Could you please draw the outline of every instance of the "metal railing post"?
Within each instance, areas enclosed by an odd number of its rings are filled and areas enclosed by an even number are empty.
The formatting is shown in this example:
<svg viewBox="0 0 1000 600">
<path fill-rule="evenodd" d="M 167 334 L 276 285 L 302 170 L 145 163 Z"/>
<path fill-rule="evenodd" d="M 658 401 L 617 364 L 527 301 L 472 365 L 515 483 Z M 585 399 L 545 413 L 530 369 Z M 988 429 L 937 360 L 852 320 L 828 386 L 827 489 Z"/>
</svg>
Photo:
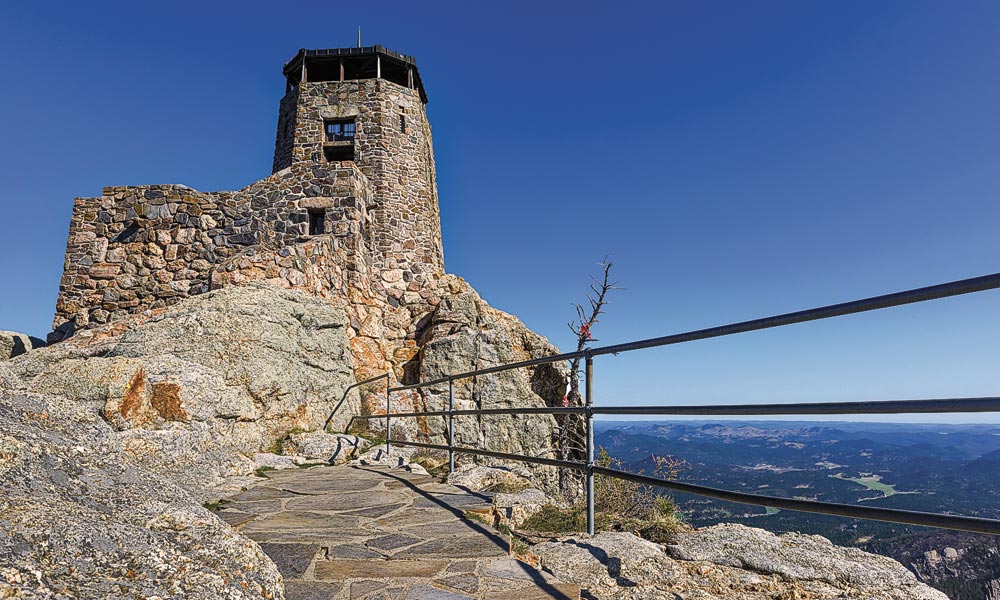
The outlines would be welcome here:
<svg viewBox="0 0 1000 600">
<path fill-rule="evenodd" d="M 387 372 L 386 379 L 386 429 L 385 433 L 386 441 L 386 450 L 387 460 L 391 453 L 391 444 L 390 439 L 391 437 L 390 420 L 391 407 L 390 402 L 390 390 L 391 378 Z"/>
<path fill-rule="evenodd" d="M 449 378 L 448 417 L 448 438 L 449 470 L 449 474 L 454 473 L 455 469 L 454 434 L 454 425 L 453 421 L 454 413 L 454 406 L 453 379 Z"/>
<path fill-rule="evenodd" d="M 587 513 L 587 532 L 590 536 L 595 534 L 594 495 L 594 458 L 595 452 L 593 418 L 593 356 L 588 352 L 585 356 L 585 389 L 586 450 L 587 454 L 586 473 Z"/>
</svg>

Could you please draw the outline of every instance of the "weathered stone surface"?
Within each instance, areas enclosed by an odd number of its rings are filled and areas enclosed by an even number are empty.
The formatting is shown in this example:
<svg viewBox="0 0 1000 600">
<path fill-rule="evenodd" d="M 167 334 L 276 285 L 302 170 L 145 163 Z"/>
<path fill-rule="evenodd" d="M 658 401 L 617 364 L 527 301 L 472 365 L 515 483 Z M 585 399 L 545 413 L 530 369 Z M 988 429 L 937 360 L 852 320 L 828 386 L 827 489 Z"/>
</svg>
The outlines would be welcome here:
<svg viewBox="0 0 1000 600">
<path fill-rule="evenodd" d="M 695 599 L 734 598 L 764 600 L 777 597 L 828 600 L 848 598 L 877 598 L 883 600 L 945 600 L 945 595 L 920 583 L 902 566 L 889 559 L 812 540 L 800 551 L 794 548 L 792 539 L 785 549 L 775 535 L 759 530 L 743 532 L 731 528 L 751 529 L 736 525 L 725 525 L 685 534 L 669 555 L 660 546 L 626 533 L 601 533 L 592 537 L 537 544 L 531 549 L 540 559 L 544 568 L 560 579 L 578 584 L 594 598 L 673 600 L 678 597 Z M 865 554 L 884 579 L 871 578 L 860 573 L 855 561 Z M 750 554 L 753 566 L 742 560 L 746 553 Z M 677 559 L 677 554 L 697 560 Z"/>
<path fill-rule="evenodd" d="M 402 560 L 380 561 L 341 559 L 318 561 L 315 566 L 315 577 L 320 580 L 329 580 L 338 581 L 350 578 L 376 578 L 389 576 L 396 577 L 432 577 L 442 570 L 446 566 L 447 562 L 443 560 Z"/>
<path fill-rule="evenodd" d="M 319 545 L 313 544 L 281 544 L 265 543 L 260 545 L 262 551 L 273 561 L 284 578 L 289 579 L 301 578 L 305 573 L 321 549 Z"/>
<path fill-rule="evenodd" d="M 491 507 L 491 500 L 488 496 L 458 493 L 437 493 L 435 494 L 429 494 L 413 503 L 414 508 L 443 507 L 453 510 L 485 509 Z"/>
<path fill-rule="evenodd" d="M 499 493 L 494 496 L 493 501 L 495 513 L 503 524 L 515 529 L 519 528 L 526 519 L 540 511 L 544 506 L 555 503 L 551 498 L 536 488 L 530 488 L 516 493 Z"/>
<path fill-rule="evenodd" d="M 428 319 L 418 365 L 419 379 L 423 381 L 435 380 L 452 374 L 554 354 L 558 351 L 542 337 L 528 330 L 519 320 L 488 305 L 463 280 L 454 281 Z M 502 372 L 474 379 L 456 380 L 454 386 L 455 407 L 461 409 L 561 406 L 567 383 L 567 375 L 563 364 L 554 364 Z M 500 415 L 483 415 L 455 420 L 455 441 L 457 445 L 532 456 L 549 453 L 556 444 L 557 424 L 552 416 L 534 415 L 527 417 Z M 448 384 L 420 389 L 419 398 L 409 401 L 412 405 L 434 410 L 446 409 L 448 402 Z M 409 435 L 439 443 L 446 442 L 447 424 L 445 419 L 426 418 L 425 432 L 415 431 Z M 536 486 L 555 491 L 559 488 L 556 469 L 530 465 L 528 469 Z M 505 466 L 500 460 L 476 459 L 481 463 Z M 405 402 L 405 393 L 401 393 L 398 402 Z M 461 462 L 470 462 L 467 457 L 459 455 Z"/>
<path fill-rule="evenodd" d="M 282 598 L 283 594 L 277 569 L 255 545 L 200 506 L 192 497 L 168 481 L 134 465 L 124 456 L 114 431 L 84 405 L 58 397 L 0 391 L 0 596 L 99 599 L 121 597 L 124 588 L 136 596 L 206 598 Z"/>
<path fill-rule="evenodd" d="M 365 508 L 371 508 L 389 505 L 398 505 L 408 498 L 404 493 L 382 490 L 347 492 L 340 493 L 335 481 L 325 489 L 326 494 L 316 495 L 299 496 L 286 502 L 286 507 L 291 510 L 331 511 L 340 512 Z"/>
<path fill-rule="evenodd" d="M 352 600 L 363 597 L 375 591 L 380 590 L 386 587 L 385 582 L 370 580 L 360 581 L 351 583 L 350 592 L 350 597 Z"/>
<path fill-rule="evenodd" d="M 484 564 L 478 573 L 484 577 L 490 577 L 500 579 L 535 582 L 540 581 L 552 582 L 556 579 L 550 575 L 540 571 L 520 561 L 510 558 L 496 559 Z"/>
<path fill-rule="evenodd" d="M 23 384 L 19 377 L 12 372 L 6 365 L 0 363 L 0 390 L 8 389 L 9 390 L 15 389 L 21 387 Z"/>
<path fill-rule="evenodd" d="M 334 600 L 343 586 L 338 583 L 307 581 L 287 580 L 285 583 L 285 591 L 287 600 Z"/>
<path fill-rule="evenodd" d="M 0 361 L 4 361 L 27 353 L 34 349 L 46 345 L 42 341 L 22 333 L 10 331 L 0 331 Z"/>
<path fill-rule="evenodd" d="M 448 483 L 475 491 L 491 491 L 499 486 L 517 486 L 528 487 L 530 483 L 531 472 L 520 465 L 506 466 L 501 467 L 470 464 L 464 464 L 448 476 Z"/>
<path fill-rule="evenodd" d="M 869 590 L 873 593 L 888 588 L 901 590 L 909 598 L 944 598 L 944 595 L 918 582 L 912 573 L 890 558 L 865 552 L 860 549 L 836 546 L 823 536 L 788 533 L 777 536 L 765 530 L 734 524 L 724 524 L 677 535 L 676 542 L 667 547 L 667 552 L 677 559 L 707 561 L 717 564 L 742 568 L 764 574 L 775 575 L 794 580 L 816 580 L 843 587 Z"/>
<path fill-rule="evenodd" d="M 475 556 L 480 558 L 500 556 L 506 555 L 508 551 L 507 544 L 498 534 L 488 535 L 473 535 L 434 539 L 406 549 L 396 554 L 397 558 L 417 558 L 428 556 L 450 558 L 460 558 Z"/>
<path fill-rule="evenodd" d="M 183 488 L 200 502 L 212 502 L 253 482 L 254 463 L 230 445 L 225 438 L 220 436 L 217 430 L 205 424 L 194 424 L 193 428 L 177 428 L 162 430 L 134 429 L 118 433 L 117 437 L 121 445 L 123 457 L 131 462 L 155 473 Z"/>
<path fill-rule="evenodd" d="M 423 541 L 423 539 L 415 536 L 399 533 L 395 533 L 386 536 L 378 537 L 367 542 L 366 544 L 368 547 L 383 551 L 391 551 L 410 546 Z"/>
<path fill-rule="evenodd" d="M 455 593 L 433 587 L 429 585 L 418 585 L 410 589 L 406 596 L 406 600 L 470 600 L 470 596 L 463 594 Z"/>
<path fill-rule="evenodd" d="M 40 350 L 9 363 L 30 389 L 62 394 L 93 407 L 121 433 L 127 453 L 149 468 L 170 478 L 203 500 L 215 499 L 248 482 L 258 465 L 246 457 L 259 453 L 290 429 L 320 429 L 333 407 L 333 401 L 354 380 L 343 310 L 309 295 L 264 284 L 254 284 L 239 288 L 228 288 L 194 298 L 177 305 L 112 339 L 97 356 L 73 349 L 71 342 Z M 347 410 L 358 411 L 357 400 L 348 400 Z"/>
<path fill-rule="evenodd" d="M 464 592 L 471 594 L 475 594 L 478 590 L 479 586 L 479 578 L 472 574 L 468 573 L 457 574 L 444 577 L 436 580 L 436 583 Z"/>
<path fill-rule="evenodd" d="M 252 458 L 255 469 L 273 469 L 277 470 L 284 469 L 296 468 L 305 463 L 305 459 L 297 456 L 289 456 L 270 453 L 255 453 Z"/>
<path fill-rule="evenodd" d="M 356 458 L 367 450 L 370 444 L 369 440 L 353 435 L 325 433 L 321 431 L 294 433 L 283 443 L 283 449 L 286 453 L 290 453 L 310 459 L 322 460 L 336 465 L 343 464 Z"/>
</svg>

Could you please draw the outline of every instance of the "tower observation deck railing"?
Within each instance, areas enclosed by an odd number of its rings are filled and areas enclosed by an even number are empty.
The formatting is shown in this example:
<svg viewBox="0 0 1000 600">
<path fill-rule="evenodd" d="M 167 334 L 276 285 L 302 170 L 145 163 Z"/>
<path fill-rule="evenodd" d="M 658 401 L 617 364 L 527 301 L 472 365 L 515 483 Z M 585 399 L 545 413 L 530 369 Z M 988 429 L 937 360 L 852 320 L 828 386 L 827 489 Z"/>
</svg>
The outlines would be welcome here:
<svg viewBox="0 0 1000 600">
<path fill-rule="evenodd" d="M 454 471 L 455 452 L 576 470 L 585 476 L 588 533 L 594 533 L 594 475 L 601 475 L 720 500 L 788 510 L 1000 535 L 1000 520 L 945 514 L 777 497 L 733 491 L 647 476 L 595 465 L 594 415 L 633 415 L 654 416 L 687 415 L 719 416 L 804 415 L 856 415 L 1000 412 L 1000 397 L 986 397 L 845 402 L 707 405 L 594 406 L 594 359 L 600 356 L 683 343 L 854 314 L 1000 288 L 1000 273 L 827 306 L 693 331 L 549 356 L 455 374 L 426 382 L 386 388 L 386 414 L 360 416 L 353 419 L 384 419 L 386 423 L 386 452 L 390 453 L 392 444 L 449 451 L 449 470 Z M 564 460 L 498 452 L 458 446 L 454 442 L 454 418 L 472 415 L 583 415 L 586 426 L 586 461 Z M 567 361 L 582 358 L 585 365 L 585 390 L 583 406 L 454 410 L 454 381 L 517 369 Z M 391 418 L 447 417 L 448 441 L 447 445 L 391 439 Z M 447 410 L 391 413 L 390 393 L 446 384 L 449 389 Z M 357 383 L 353 387 L 385 378 L 389 383 L 389 374 Z"/>
</svg>

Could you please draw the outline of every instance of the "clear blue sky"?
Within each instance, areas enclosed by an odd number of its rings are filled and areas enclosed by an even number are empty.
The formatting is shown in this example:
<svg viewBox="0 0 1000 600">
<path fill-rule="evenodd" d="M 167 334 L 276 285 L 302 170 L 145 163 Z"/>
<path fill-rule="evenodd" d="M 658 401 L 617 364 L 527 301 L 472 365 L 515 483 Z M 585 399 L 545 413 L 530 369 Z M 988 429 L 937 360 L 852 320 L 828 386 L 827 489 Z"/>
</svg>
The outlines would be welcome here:
<svg viewBox="0 0 1000 600">
<path fill-rule="evenodd" d="M 0 327 L 44 335 L 51 324 L 73 196 L 97 196 L 104 184 L 183 183 L 204 190 L 236 189 L 269 174 L 283 63 L 301 47 L 351 46 L 359 24 L 366 44 L 378 43 L 416 57 L 427 88 L 435 138 L 447 268 L 469 280 L 491 304 L 515 314 L 565 349 L 571 342 L 565 326 L 596 262 L 611 251 L 623 287 L 596 332 L 603 343 L 631 340 L 1000 271 L 1000 2 L 879 2 L 439 3 L 249 2 L 234 3 L 56 2 L 7 4 L 0 17 L 3 133 L 0 143 Z M 1000 292 L 598 360 L 598 400 L 605 402 L 715 402 L 906 398 L 1000 394 Z"/>
</svg>

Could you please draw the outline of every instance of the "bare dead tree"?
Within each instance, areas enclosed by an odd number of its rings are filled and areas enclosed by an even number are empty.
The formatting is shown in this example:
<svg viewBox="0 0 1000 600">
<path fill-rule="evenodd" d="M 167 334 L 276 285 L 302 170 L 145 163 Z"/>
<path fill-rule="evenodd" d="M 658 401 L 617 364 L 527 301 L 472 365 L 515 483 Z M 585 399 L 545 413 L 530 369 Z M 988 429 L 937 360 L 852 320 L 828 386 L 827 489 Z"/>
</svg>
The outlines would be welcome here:
<svg viewBox="0 0 1000 600">
<path fill-rule="evenodd" d="M 608 304 L 608 296 L 611 291 L 623 289 L 611 280 L 611 271 L 613 264 L 607 255 L 599 265 L 602 271 L 599 277 L 592 276 L 586 304 L 575 304 L 577 319 L 566 324 L 576 337 L 576 351 L 581 352 L 591 343 L 598 341 L 593 335 L 593 329 Z M 558 446 L 560 458 L 566 460 L 582 453 L 584 432 L 583 421 L 579 416 L 562 415 L 558 418 L 559 430 Z M 580 391 L 580 364 L 581 360 L 578 356 L 570 362 L 570 372 L 569 389 L 564 400 L 565 406 L 583 406 L 584 399 Z M 565 468 L 560 474 L 560 486 L 564 497 L 572 497 L 574 484 Z"/>
<path fill-rule="evenodd" d="M 602 275 L 600 279 L 591 275 L 590 292 L 587 296 L 589 310 L 580 304 L 575 304 L 577 315 L 577 320 L 567 324 L 569 328 L 576 336 L 577 341 L 576 352 L 583 351 L 590 343 L 598 341 L 593 335 L 593 328 L 599 321 L 599 316 L 604 313 L 604 309 L 608 302 L 607 297 L 610 291 L 623 289 L 610 281 L 610 275 L 613 264 L 607 255 L 599 265 L 602 269 Z M 580 365 L 581 357 L 571 360 L 570 387 L 567 397 L 567 405 L 572 406 L 582 405 L 584 400 L 580 392 Z"/>
</svg>

